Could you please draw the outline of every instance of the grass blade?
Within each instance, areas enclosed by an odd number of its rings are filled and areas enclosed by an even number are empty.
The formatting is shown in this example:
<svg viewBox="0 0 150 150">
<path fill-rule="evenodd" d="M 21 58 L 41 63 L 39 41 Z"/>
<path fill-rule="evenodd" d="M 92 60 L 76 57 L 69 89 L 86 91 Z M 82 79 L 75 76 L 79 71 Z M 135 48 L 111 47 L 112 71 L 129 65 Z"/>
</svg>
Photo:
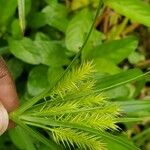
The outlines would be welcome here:
<svg viewBox="0 0 150 150">
<path fill-rule="evenodd" d="M 46 138 L 41 134 L 35 130 L 31 128 L 25 124 L 20 121 L 19 119 L 13 119 L 15 118 L 11 119 L 23 129 L 26 131 L 35 138 L 39 141 L 41 142 L 50 148 L 50 149 L 55 150 L 61 150 L 61 147 L 60 147 L 55 143 L 49 139 L 49 140 Z"/>
<path fill-rule="evenodd" d="M 145 77 L 146 75 L 150 73 L 150 72 L 149 72 L 142 74 L 141 70 L 137 69 L 130 69 L 130 70 L 123 72 L 113 75 L 107 76 L 103 78 L 98 79 L 97 77 L 97 81 L 98 81 L 96 84 L 96 88 L 98 91 L 102 91 L 110 89 L 118 86 L 123 85 L 130 82 L 138 80 Z"/>
</svg>

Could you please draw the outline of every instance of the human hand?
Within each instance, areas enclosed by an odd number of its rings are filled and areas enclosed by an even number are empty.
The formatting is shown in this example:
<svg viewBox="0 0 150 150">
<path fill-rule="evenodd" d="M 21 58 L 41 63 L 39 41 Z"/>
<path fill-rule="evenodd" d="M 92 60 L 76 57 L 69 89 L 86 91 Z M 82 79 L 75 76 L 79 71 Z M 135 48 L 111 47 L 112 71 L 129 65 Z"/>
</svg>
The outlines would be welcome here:
<svg viewBox="0 0 150 150">
<path fill-rule="evenodd" d="M 9 120 L 8 113 L 16 109 L 18 106 L 19 105 L 18 100 L 16 89 L 13 81 L 11 75 L 8 70 L 4 60 L 0 56 L 0 135 L 4 133 L 8 127 L 12 127 L 13 125 L 14 124 L 10 121 Z"/>
</svg>

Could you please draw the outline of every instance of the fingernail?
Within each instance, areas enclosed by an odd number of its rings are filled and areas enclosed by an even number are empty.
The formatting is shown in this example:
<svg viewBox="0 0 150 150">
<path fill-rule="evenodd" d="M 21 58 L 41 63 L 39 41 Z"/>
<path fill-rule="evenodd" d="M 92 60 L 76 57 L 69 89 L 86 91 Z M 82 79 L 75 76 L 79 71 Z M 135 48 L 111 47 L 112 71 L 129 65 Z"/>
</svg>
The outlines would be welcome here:
<svg viewBox="0 0 150 150">
<path fill-rule="evenodd" d="M 9 122 L 9 117 L 7 111 L 1 102 L 0 103 L 0 136 L 7 130 Z"/>
</svg>

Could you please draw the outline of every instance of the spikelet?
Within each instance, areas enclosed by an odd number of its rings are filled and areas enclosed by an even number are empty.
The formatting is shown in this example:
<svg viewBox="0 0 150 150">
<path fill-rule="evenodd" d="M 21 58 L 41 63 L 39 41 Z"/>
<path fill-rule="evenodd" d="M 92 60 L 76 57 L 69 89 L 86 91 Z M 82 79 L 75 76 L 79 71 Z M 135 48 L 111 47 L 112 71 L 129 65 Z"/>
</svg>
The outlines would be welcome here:
<svg viewBox="0 0 150 150">
<path fill-rule="evenodd" d="M 43 120 L 39 125 L 43 123 L 46 128 L 51 131 L 53 139 L 59 144 L 67 145 L 69 147 L 77 147 L 81 149 L 90 150 L 104 150 L 104 144 L 100 141 L 103 139 L 98 138 L 95 134 L 82 130 L 85 128 L 90 128 L 98 130 L 104 132 L 108 129 L 111 130 L 117 130 L 116 121 L 117 116 L 118 116 L 120 111 L 117 105 L 107 101 L 107 98 L 101 93 L 97 93 L 94 88 L 96 81 L 92 78 L 95 71 L 93 66 L 91 62 L 86 62 L 88 63 L 84 63 L 78 68 L 73 69 L 65 75 L 63 79 L 58 83 L 52 92 L 49 100 L 46 100 L 42 103 L 35 106 L 29 111 L 28 110 L 28 115 L 35 117 L 39 117 L 43 119 Z M 48 119 L 48 120 L 44 123 L 44 119 Z M 82 129 L 77 127 L 82 126 Z M 32 122 L 32 119 L 29 121 Z M 73 125 L 73 127 L 69 125 Z M 53 124 L 50 123 L 53 122 Z"/>
<path fill-rule="evenodd" d="M 76 129 L 64 128 L 54 128 L 53 130 L 52 128 L 52 133 L 54 140 L 58 143 L 62 143 L 65 145 L 63 146 L 68 145 L 68 147 L 72 146 L 73 147 L 77 146 L 79 149 L 83 149 L 98 150 L 104 150 L 104 145 L 101 143 L 99 138 L 95 136 L 89 134 L 85 132 L 74 130 Z"/>
<path fill-rule="evenodd" d="M 91 73 L 95 72 L 94 68 L 92 64 L 92 62 L 85 62 L 87 63 L 83 63 L 79 68 L 74 68 L 64 76 L 64 77 L 58 84 L 54 89 L 53 92 L 53 94 L 57 94 L 62 97 L 67 93 L 74 90 L 75 89 L 79 89 L 80 83 L 81 83 L 91 75 Z"/>
</svg>

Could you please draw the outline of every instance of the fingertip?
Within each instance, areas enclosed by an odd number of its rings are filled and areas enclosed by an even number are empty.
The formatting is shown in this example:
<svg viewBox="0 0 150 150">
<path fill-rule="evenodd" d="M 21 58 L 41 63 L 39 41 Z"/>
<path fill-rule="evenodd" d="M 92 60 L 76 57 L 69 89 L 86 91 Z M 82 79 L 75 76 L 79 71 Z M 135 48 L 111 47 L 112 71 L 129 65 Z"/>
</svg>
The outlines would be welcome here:
<svg viewBox="0 0 150 150">
<path fill-rule="evenodd" d="M 19 104 L 16 88 L 12 77 L 10 72 L 9 71 L 5 62 L 1 56 L 0 59 L 0 100 L 3 104 L 7 110 L 9 112 L 7 113 L 14 111 L 19 105 Z"/>
<path fill-rule="evenodd" d="M 1 102 L 0 103 L 0 136 L 7 130 L 9 122 L 9 117 L 7 111 Z"/>
</svg>

